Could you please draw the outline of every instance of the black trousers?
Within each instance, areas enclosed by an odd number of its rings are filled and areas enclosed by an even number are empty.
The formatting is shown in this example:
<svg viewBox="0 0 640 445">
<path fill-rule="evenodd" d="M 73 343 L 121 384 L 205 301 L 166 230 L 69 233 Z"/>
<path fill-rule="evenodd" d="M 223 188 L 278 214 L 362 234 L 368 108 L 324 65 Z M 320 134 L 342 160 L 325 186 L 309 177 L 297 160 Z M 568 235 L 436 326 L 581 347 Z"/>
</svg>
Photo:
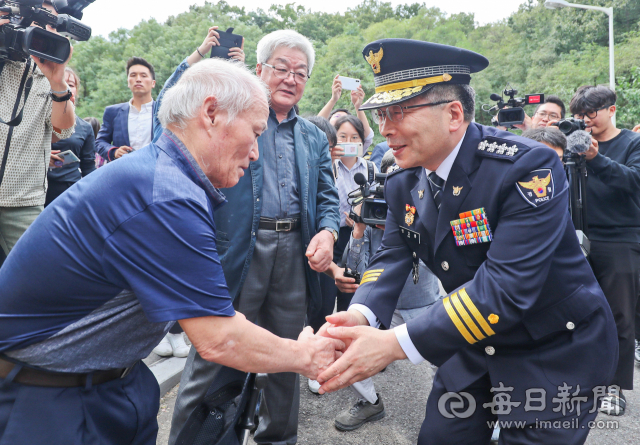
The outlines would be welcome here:
<svg viewBox="0 0 640 445">
<path fill-rule="evenodd" d="M 316 333 L 326 321 L 325 317 L 333 313 L 337 297 L 337 310 L 338 312 L 347 310 L 354 294 L 340 292 L 337 288 L 334 280 L 325 274 L 320 274 L 320 281 L 322 300 L 320 309 L 315 311 L 309 308 L 307 315 L 307 324 L 313 328 Z M 352 229 L 351 227 L 341 227 L 339 233 L 338 242 L 334 244 L 333 260 L 337 265 L 341 260 L 344 252 L 350 240 Z"/>
<path fill-rule="evenodd" d="M 618 367 L 611 384 L 619 386 L 623 389 L 633 390 L 634 357 L 636 330 L 635 322 L 638 299 L 640 291 L 640 243 L 631 243 L 591 241 L 590 261 L 595 275 L 610 305 L 617 326 L 619 343 L 619 358 Z"/>
<path fill-rule="evenodd" d="M 64 192 L 74 184 L 74 182 L 64 182 L 49 180 L 48 185 L 45 202 L 44 206 L 47 207 L 50 203 Z"/>
</svg>

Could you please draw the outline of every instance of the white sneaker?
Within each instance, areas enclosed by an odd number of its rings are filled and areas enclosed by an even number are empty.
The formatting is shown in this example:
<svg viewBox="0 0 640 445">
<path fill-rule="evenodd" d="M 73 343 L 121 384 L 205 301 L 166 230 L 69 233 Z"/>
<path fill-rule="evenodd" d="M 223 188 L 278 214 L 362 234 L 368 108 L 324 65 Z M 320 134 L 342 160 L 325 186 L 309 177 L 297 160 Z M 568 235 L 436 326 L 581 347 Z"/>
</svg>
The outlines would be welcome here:
<svg viewBox="0 0 640 445">
<path fill-rule="evenodd" d="M 167 339 L 172 349 L 172 355 L 175 357 L 187 357 L 191 348 L 185 343 L 184 338 L 182 333 L 174 334 L 169 333 L 165 338 Z"/>
<path fill-rule="evenodd" d="M 315 394 L 319 394 L 319 390 L 321 386 L 319 382 L 318 381 L 309 379 L 308 382 L 308 386 L 310 391 Z"/>
<path fill-rule="evenodd" d="M 169 344 L 168 336 L 172 334 L 167 334 L 158 345 L 154 348 L 152 352 L 160 356 L 165 357 L 172 356 L 173 354 L 173 350 L 170 343 Z"/>
</svg>

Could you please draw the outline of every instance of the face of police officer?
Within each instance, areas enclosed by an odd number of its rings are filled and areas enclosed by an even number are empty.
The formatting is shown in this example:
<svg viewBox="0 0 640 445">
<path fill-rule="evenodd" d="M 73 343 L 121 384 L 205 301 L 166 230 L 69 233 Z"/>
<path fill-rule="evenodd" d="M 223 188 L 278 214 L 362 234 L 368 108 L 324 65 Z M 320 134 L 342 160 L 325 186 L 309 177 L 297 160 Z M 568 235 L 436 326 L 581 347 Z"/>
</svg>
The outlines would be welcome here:
<svg viewBox="0 0 640 445">
<path fill-rule="evenodd" d="M 205 174 L 216 188 L 228 188 L 236 185 L 251 162 L 258 159 L 258 137 L 266 129 L 269 112 L 266 99 L 257 101 L 253 106 L 239 114 L 233 121 L 229 124 L 226 111 L 215 109 L 215 98 L 208 98 L 205 102 L 203 115 L 200 121 L 205 128 L 207 137 L 196 137 L 191 146 L 187 145 Z M 183 133 L 190 133 L 189 129 Z"/>
<path fill-rule="evenodd" d="M 557 121 L 561 119 L 561 110 L 560 106 L 554 103 L 544 103 L 538 108 L 536 112 L 532 118 L 532 128 L 537 128 L 544 127 L 548 126 L 551 122 Z"/>
<path fill-rule="evenodd" d="M 408 109 L 403 109 L 403 117 L 401 121 L 386 119 L 379 126 L 380 132 L 387 140 L 388 145 L 392 150 L 398 166 L 402 168 L 411 168 L 421 166 L 434 172 L 455 147 L 469 124 L 464 122 L 464 113 L 460 102 L 455 101 L 446 104 Z M 434 102 L 421 95 L 398 104 L 403 107 Z"/>
</svg>

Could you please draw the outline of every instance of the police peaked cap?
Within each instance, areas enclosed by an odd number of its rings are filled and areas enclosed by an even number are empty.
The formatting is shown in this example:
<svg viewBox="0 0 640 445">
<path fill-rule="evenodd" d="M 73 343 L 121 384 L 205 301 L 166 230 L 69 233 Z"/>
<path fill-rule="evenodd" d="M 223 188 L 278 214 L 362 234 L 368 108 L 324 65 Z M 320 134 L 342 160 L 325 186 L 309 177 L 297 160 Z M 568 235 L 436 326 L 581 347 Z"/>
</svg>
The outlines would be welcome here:
<svg viewBox="0 0 640 445">
<path fill-rule="evenodd" d="M 375 84 L 375 94 L 359 108 L 363 110 L 385 107 L 410 99 L 429 90 L 433 85 L 442 84 L 470 84 L 470 74 L 481 71 L 489 65 L 488 59 L 475 52 L 447 45 L 408 39 L 383 39 L 367 44 L 363 50 L 363 56 L 373 69 Z"/>
</svg>

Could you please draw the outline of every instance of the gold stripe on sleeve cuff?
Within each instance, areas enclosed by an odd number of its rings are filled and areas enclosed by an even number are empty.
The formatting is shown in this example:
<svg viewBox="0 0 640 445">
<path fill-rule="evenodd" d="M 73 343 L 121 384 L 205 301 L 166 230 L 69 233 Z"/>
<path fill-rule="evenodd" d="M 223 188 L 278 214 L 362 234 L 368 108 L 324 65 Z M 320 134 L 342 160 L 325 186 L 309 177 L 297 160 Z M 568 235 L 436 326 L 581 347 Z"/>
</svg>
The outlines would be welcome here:
<svg viewBox="0 0 640 445">
<path fill-rule="evenodd" d="M 455 308 L 465 322 L 466 324 L 478 340 L 482 340 L 486 338 L 482 333 L 468 313 L 460 301 L 457 292 L 450 296 L 452 301 Z"/>
<path fill-rule="evenodd" d="M 460 296 L 466 306 L 482 328 L 487 335 L 488 336 L 496 335 L 475 305 L 469 297 L 465 289 L 464 288 L 459 291 Z"/>
<path fill-rule="evenodd" d="M 448 296 L 443 301 L 444 307 L 454 324 L 465 339 L 471 344 L 478 342 L 476 340 L 467 329 L 462 322 L 451 305 L 450 301 Z"/>
</svg>

